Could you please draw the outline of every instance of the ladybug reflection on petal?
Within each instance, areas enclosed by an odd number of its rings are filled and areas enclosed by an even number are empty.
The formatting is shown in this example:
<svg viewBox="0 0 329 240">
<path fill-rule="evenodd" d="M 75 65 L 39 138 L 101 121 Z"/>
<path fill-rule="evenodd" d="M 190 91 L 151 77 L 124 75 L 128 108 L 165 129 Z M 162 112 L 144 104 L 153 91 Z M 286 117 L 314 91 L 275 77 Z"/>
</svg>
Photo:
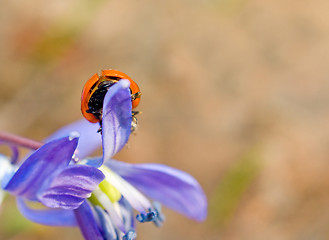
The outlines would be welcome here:
<svg viewBox="0 0 329 240">
<path fill-rule="evenodd" d="M 90 122 L 94 123 L 99 122 L 100 126 L 98 132 L 101 132 L 102 128 L 103 102 L 106 94 L 110 87 L 122 79 L 126 79 L 130 81 L 130 88 L 132 104 L 132 108 L 136 108 L 140 101 L 141 92 L 137 84 L 127 75 L 119 71 L 115 70 L 102 70 L 102 75 L 100 76 L 96 73 L 87 81 L 84 87 L 82 92 L 81 103 L 81 110 L 84 117 Z M 132 111 L 132 117 L 131 130 L 132 132 L 136 129 L 137 125 L 137 120 L 136 115 L 140 112 L 136 111 Z"/>
</svg>

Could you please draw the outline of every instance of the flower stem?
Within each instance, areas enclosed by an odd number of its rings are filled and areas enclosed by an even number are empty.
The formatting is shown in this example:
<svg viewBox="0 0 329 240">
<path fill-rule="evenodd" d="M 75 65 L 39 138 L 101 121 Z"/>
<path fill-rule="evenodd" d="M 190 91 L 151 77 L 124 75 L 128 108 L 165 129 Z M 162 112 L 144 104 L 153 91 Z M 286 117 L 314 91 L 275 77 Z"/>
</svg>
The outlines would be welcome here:
<svg viewBox="0 0 329 240">
<path fill-rule="evenodd" d="M 1 131 L 0 132 L 0 141 L 10 144 L 27 148 L 34 150 L 35 150 L 41 147 L 44 143 L 30 139 L 26 138 L 13 134 Z"/>
</svg>

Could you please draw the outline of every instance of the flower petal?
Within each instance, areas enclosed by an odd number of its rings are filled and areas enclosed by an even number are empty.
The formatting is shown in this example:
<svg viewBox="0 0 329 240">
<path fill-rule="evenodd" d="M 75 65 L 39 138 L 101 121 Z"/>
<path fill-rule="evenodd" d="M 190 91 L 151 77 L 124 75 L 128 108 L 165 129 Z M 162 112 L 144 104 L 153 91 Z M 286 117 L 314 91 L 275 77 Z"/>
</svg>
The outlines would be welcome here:
<svg viewBox="0 0 329 240">
<path fill-rule="evenodd" d="M 150 209 L 152 206 L 149 200 L 140 192 L 137 189 L 124 179 L 117 173 L 113 171 L 104 165 L 103 164 L 100 168 L 102 172 L 103 172 L 105 176 L 105 180 L 106 180 L 111 183 L 111 185 L 115 187 L 129 203 L 133 208 L 140 212 L 144 212 L 146 210 Z"/>
<path fill-rule="evenodd" d="M 95 210 L 100 220 L 100 224 L 106 240 L 114 240 L 118 239 L 117 232 L 110 217 L 106 211 L 102 208 L 98 206 L 95 206 Z"/>
<path fill-rule="evenodd" d="M 0 182 L 1 188 L 6 185 L 14 174 L 15 172 L 15 166 L 12 164 L 11 163 L 9 158 L 1 154 L 0 155 Z"/>
<path fill-rule="evenodd" d="M 190 218 L 199 221 L 205 220 L 207 213 L 207 202 L 206 197 L 199 183 L 190 175 L 182 171 L 160 164 L 130 164 L 112 160 L 105 163 L 107 166 L 120 175 L 146 195 L 183 214 Z"/>
<path fill-rule="evenodd" d="M 102 132 L 103 142 L 103 157 L 104 161 L 111 159 L 113 155 L 120 151 L 127 142 L 131 132 L 132 112 L 131 94 L 129 89 L 130 83 L 128 80 L 123 79 L 118 82 L 111 87 L 105 96 L 103 106 Z"/>
<path fill-rule="evenodd" d="M 101 146 L 102 142 L 101 136 L 97 131 L 99 128 L 99 124 L 95 124 L 91 123 L 84 119 L 75 122 L 60 129 L 46 139 L 46 142 L 59 138 L 66 136 L 71 132 L 76 131 L 80 133 L 79 143 L 78 144 L 77 149 L 75 153 L 78 157 L 82 159 L 86 157 L 92 153 L 98 148 Z"/>
<path fill-rule="evenodd" d="M 74 165 L 68 167 L 59 173 L 53 180 L 47 189 L 39 193 L 38 199 L 46 206 L 53 208 L 76 209 L 81 205 L 85 198 L 89 198 L 92 192 L 104 178 L 104 174 L 96 168 L 88 166 L 80 165 Z"/>
<path fill-rule="evenodd" d="M 125 232 L 124 224 L 121 217 L 120 216 L 116 210 L 113 203 L 111 201 L 105 193 L 104 194 L 100 188 L 96 188 L 93 193 L 96 197 L 99 202 L 106 210 L 110 216 L 113 224 L 117 227 L 120 231 Z"/>
<path fill-rule="evenodd" d="M 81 231 L 83 235 L 86 240 L 102 240 L 104 239 L 96 222 L 92 209 L 86 200 L 80 206 L 79 208 L 74 210 L 74 213 L 79 226 Z"/>
<path fill-rule="evenodd" d="M 101 157 L 96 157 L 94 158 L 88 158 L 82 159 L 80 162 L 79 160 L 79 164 L 90 166 L 98 168 L 101 166 L 102 166 L 103 162 L 103 158 Z"/>
<path fill-rule="evenodd" d="M 73 211 L 66 210 L 60 209 L 33 209 L 28 206 L 23 199 L 18 197 L 17 200 L 17 205 L 19 209 L 23 216 L 32 221 L 40 224 L 52 226 L 68 226 L 72 227 L 77 226 L 77 224 Z"/>
<path fill-rule="evenodd" d="M 119 202 L 120 206 L 121 213 L 125 226 L 126 230 L 135 229 L 135 216 L 133 210 L 133 209 L 131 206 L 124 197 L 122 197 Z"/>
<path fill-rule="evenodd" d="M 9 181 L 3 188 L 15 195 L 23 196 L 31 200 L 37 200 L 36 194 L 42 187 L 47 185 L 48 181 L 51 181 L 51 177 L 55 172 L 64 168 L 68 165 L 72 158 L 73 153 L 75 150 L 78 142 L 78 138 L 76 133 L 70 136 L 59 139 L 54 140 L 44 145 L 29 156 L 20 167 Z"/>
<path fill-rule="evenodd" d="M 11 164 L 16 164 L 16 163 L 19 158 L 19 153 L 18 146 L 6 143 L 7 142 L 0 141 L 0 145 L 4 145 L 10 148 L 11 152 L 12 152 L 11 159 Z"/>
</svg>

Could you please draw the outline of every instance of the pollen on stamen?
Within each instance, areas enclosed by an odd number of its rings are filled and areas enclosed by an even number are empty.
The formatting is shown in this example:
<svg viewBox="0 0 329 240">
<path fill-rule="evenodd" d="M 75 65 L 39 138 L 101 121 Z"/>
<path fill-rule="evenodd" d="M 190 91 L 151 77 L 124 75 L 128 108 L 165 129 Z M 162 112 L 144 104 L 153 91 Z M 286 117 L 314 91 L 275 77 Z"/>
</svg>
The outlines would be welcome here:
<svg viewBox="0 0 329 240">
<path fill-rule="evenodd" d="M 122 238 L 124 240 L 132 240 L 136 239 L 137 235 L 135 231 L 135 230 L 132 229 L 128 231 Z"/>
<path fill-rule="evenodd" d="M 152 211 L 145 213 L 146 212 L 138 214 L 136 217 L 137 220 L 142 223 L 147 222 L 153 221 L 155 220 L 157 216 L 157 212 L 155 211 Z"/>
<path fill-rule="evenodd" d="M 154 224 L 158 227 L 160 227 L 165 219 L 165 217 L 162 212 L 161 209 L 161 204 L 157 202 L 154 202 L 153 205 L 153 209 L 149 209 L 149 212 L 143 212 L 137 215 L 136 218 L 138 221 L 142 223 L 147 222 L 154 222 Z"/>
</svg>

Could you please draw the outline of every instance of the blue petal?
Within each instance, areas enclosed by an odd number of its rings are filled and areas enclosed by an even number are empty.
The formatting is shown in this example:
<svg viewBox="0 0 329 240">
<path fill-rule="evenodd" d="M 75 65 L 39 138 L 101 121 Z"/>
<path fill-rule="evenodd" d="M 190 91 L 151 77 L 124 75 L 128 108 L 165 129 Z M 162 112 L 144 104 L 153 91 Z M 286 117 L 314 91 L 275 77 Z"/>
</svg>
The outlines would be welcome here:
<svg viewBox="0 0 329 240">
<path fill-rule="evenodd" d="M 125 146 L 129 138 L 131 132 L 132 112 L 132 107 L 130 89 L 129 91 L 130 82 L 124 79 L 113 85 L 109 90 L 106 95 L 104 99 L 103 108 L 102 131 L 103 141 L 103 157 L 104 161 L 108 160 Z"/>
<path fill-rule="evenodd" d="M 110 217 L 106 211 L 102 208 L 98 206 L 95 206 L 95 210 L 99 218 L 103 234 L 106 240 L 116 240 L 118 239 L 117 232 Z"/>
<path fill-rule="evenodd" d="M 46 144 L 34 152 L 28 157 L 9 181 L 4 188 L 6 190 L 10 192 L 15 195 L 23 196 L 31 200 L 37 200 L 36 192 L 40 191 L 43 186 L 46 186 L 55 174 L 57 170 L 58 171 L 65 168 L 69 163 L 75 150 L 78 143 L 78 138 L 75 134 L 71 136 L 66 137 L 59 139 L 57 139 Z"/>
<path fill-rule="evenodd" d="M 48 188 L 39 193 L 38 199 L 47 207 L 54 208 L 75 209 L 79 207 L 85 199 L 90 197 L 92 192 L 104 178 L 104 174 L 96 168 L 88 166 L 80 165 L 74 165 L 68 167 L 62 171 L 55 177 L 51 183 Z"/>
<path fill-rule="evenodd" d="M 87 201 L 84 201 L 82 205 L 77 209 L 74 210 L 74 213 L 79 226 L 81 231 L 83 235 L 86 240 L 102 240 L 104 239 L 96 222 L 92 209 L 88 203 Z"/>
<path fill-rule="evenodd" d="M 27 206 L 23 199 L 22 199 L 18 197 L 17 200 L 17 204 L 19 209 L 23 216 L 32 221 L 40 224 L 52 226 L 67 226 L 72 227 L 77 226 L 77 223 L 73 211 L 66 210 L 60 209 L 33 209 Z"/>
<path fill-rule="evenodd" d="M 47 141 L 45 142 L 66 136 L 71 132 L 76 131 L 80 133 L 80 137 L 76 152 L 75 154 L 80 158 L 84 158 L 88 156 L 101 146 L 102 142 L 101 136 L 97 131 L 99 128 L 99 124 L 95 124 L 91 123 L 84 119 L 82 119 L 64 127 L 60 129 L 45 140 Z"/>
<path fill-rule="evenodd" d="M 97 157 L 93 158 L 87 158 L 83 159 L 78 163 L 85 165 L 94 167 L 99 168 L 103 163 L 103 158 L 101 157 Z"/>
<path fill-rule="evenodd" d="M 126 230 L 135 229 L 135 217 L 132 206 L 129 204 L 127 200 L 123 197 L 122 197 L 119 202 L 121 204 L 119 204 L 121 212 L 121 213 Z"/>
<path fill-rule="evenodd" d="M 170 208 L 183 214 L 190 218 L 199 221 L 205 220 L 207 213 L 207 199 L 199 183 L 190 175 L 182 171 L 160 164 L 130 164 L 113 160 L 106 162 L 106 165 L 124 178 L 138 189 L 151 198 L 157 200 Z"/>
</svg>

